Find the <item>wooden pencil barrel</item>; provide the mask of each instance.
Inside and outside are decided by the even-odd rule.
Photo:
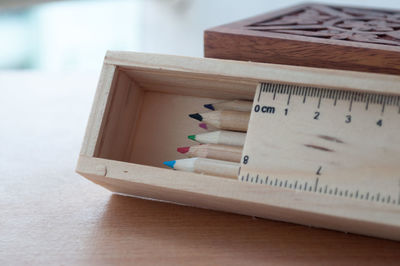
[[[240,162],[242,153],[242,148],[239,146],[222,145],[214,144],[205,144],[201,145],[191,146],[187,155],[190,157],[197,157],[214,159],[235,162]]]
[[[212,125],[218,128],[226,130],[238,131],[242,132],[246,132],[247,130],[250,117],[250,112],[231,111],[225,110],[223,111],[215,111],[207,113],[201,114],[204,122]]]
[[[198,173],[200,173],[235,179],[237,179],[240,164],[236,163],[219,160],[207,159],[203,158],[199,158],[199,159],[195,161],[195,166],[194,171]]]

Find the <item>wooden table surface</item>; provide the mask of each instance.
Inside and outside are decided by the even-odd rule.
[[[98,73],[78,73],[0,72],[0,171],[0,265],[85,265],[89,264],[104,265],[118,264],[161,265],[193,264],[198,265],[246,265],[255,264],[270,265],[283,264],[306,265],[312,264],[319,265],[400,265],[400,243],[268,220],[116,195],[88,181],[74,172],[75,166],[98,78]]]

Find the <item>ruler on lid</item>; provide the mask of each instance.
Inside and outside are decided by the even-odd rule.
[[[294,191],[296,197],[281,200],[296,200],[296,204],[301,204],[302,196],[309,197],[314,195],[317,200],[322,199],[326,202],[340,202],[341,204],[332,204],[332,210],[326,209],[324,213],[338,214],[346,201],[351,208],[351,215],[357,218],[357,211],[363,209],[363,216],[360,220],[368,220],[370,212],[371,221],[375,222],[378,220],[391,225],[400,230],[400,95],[382,94],[381,93],[301,86],[285,84],[262,83],[258,86],[254,99],[246,140],[244,147],[239,175],[239,180],[271,188],[280,189],[287,194]],[[376,217],[376,211],[385,208],[387,215]],[[313,203],[303,207],[307,210],[314,211]]]

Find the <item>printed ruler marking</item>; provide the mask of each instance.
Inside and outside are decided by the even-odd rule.
[[[400,206],[400,96],[375,93],[270,83],[262,83],[258,88],[256,94],[243,153],[248,159],[241,165],[239,179],[245,182],[291,190]]]
[[[298,191],[303,191],[336,196],[340,197],[344,197],[358,199],[368,201],[372,201],[394,205],[400,205],[400,187],[399,187],[397,199],[392,197],[391,195],[383,192],[360,192],[359,189],[350,190],[337,187],[332,187],[329,185],[325,185],[321,186],[319,183],[319,177],[313,179],[314,185],[311,187],[307,181],[295,180],[282,179],[278,178],[271,178],[270,180],[268,175],[264,179],[260,179],[247,174],[246,178],[242,175],[240,180],[256,184],[262,184],[267,186],[276,187],[282,187],[293,190]],[[261,175],[257,174],[258,178]],[[268,183],[268,179],[271,181]]]

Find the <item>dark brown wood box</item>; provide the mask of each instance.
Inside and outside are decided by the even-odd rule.
[[[361,71],[392,74],[400,74],[400,11],[388,10],[377,10],[316,4],[303,4],[295,6],[206,30],[204,34],[204,52],[206,57],[291,65]]]

